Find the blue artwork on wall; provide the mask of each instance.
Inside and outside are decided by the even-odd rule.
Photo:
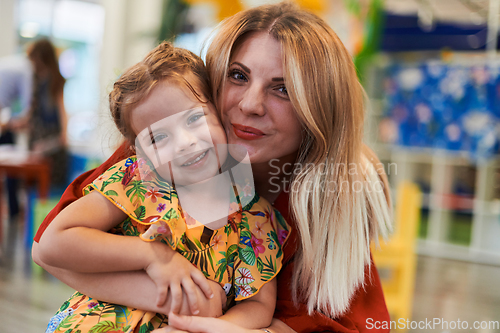
[[[500,79],[497,65],[485,65],[446,64],[430,61],[426,63],[413,65],[394,65],[388,68],[384,80],[385,118],[382,123],[392,122],[392,126],[382,126],[381,130],[389,128],[396,132],[389,136],[391,143],[405,146],[435,148],[453,150],[468,151],[472,158],[489,158],[498,152],[500,139]]]

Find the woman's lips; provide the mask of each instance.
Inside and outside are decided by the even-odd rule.
[[[265,134],[261,131],[255,128],[238,124],[234,124],[233,122],[232,127],[233,125],[233,130],[236,136],[242,139],[247,140],[255,140],[264,137]]]

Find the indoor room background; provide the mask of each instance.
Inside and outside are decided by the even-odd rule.
[[[380,249],[373,245],[372,253],[384,286],[386,301],[393,320],[407,323],[407,332],[500,332],[500,118],[500,64],[498,39],[500,11],[500,0],[295,0],[299,5],[320,15],[333,27],[352,55],[367,94],[365,142],[379,156],[388,175],[393,199],[395,232],[387,242],[382,240]],[[70,155],[66,185],[80,174],[97,166],[107,158],[122,141],[109,115],[107,96],[114,82],[127,67],[137,62],[160,41],[167,40],[203,56],[205,43],[218,22],[242,9],[276,1],[248,0],[0,0],[0,58],[25,53],[31,43],[41,37],[48,37],[56,47],[60,70],[65,79],[64,102],[68,118],[68,144]],[[23,163],[29,155],[26,133],[19,130],[14,144],[0,146],[0,324],[2,333],[44,332],[48,320],[73,291],[33,263],[30,256],[32,237],[45,216],[59,199],[65,186],[49,186],[44,193],[38,177],[24,179],[19,186],[21,213],[14,219],[9,218],[6,188],[7,171]],[[0,124],[5,123],[18,112],[14,107],[0,110]],[[440,320],[441,324],[430,330],[417,325],[428,320]],[[456,326],[457,320],[470,326],[465,330]]]

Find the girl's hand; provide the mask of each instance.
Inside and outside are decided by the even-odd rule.
[[[168,318],[170,326],[155,330],[151,333],[185,333],[189,332],[210,333],[262,333],[262,330],[256,330],[246,329],[232,323],[220,319],[214,318],[177,315],[173,313],[169,313]]]
[[[154,282],[158,290],[157,306],[161,307],[166,302],[168,293],[170,290],[171,304],[170,308],[172,312],[179,313],[182,305],[183,293],[185,294],[188,302],[191,313],[195,315],[199,313],[199,301],[198,297],[203,296],[210,299],[214,296],[212,288],[202,272],[193,265],[185,258],[180,254],[176,252],[170,253],[163,253],[160,248],[159,251],[155,251],[155,256],[145,269],[147,273]],[[202,293],[197,292],[197,288],[201,289]]]
[[[223,315],[223,312],[226,308],[227,299],[226,294],[224,290],[219,283],[207,279],[208,283],[209,283],[214,294],[214,298],[208,299],[202,295],[198,297],[199,303],[198,302],[200,312],[197,316],[208,317],[219,317]],[[187,315],[192,315],[192,313],[185,313],[181,312],[178,314]],[[198,294],[203,294],[199,288],[197,291]]]

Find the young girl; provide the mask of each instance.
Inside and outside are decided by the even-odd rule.
[[[197,314],[197,294],[193,291],[199,287],[208,298],[210,293],[206,278],[218,282],[225,290],[230,308],[221,318],[249,328],[267,327],[272,321],[276,297],[276,283],[274,278],[280,269],[282,256],[281,246],[288,236],[289,227],[267,201],[251,194],[249,187],[240,185],[237,179],[240,174],[227,151],[225,134],[215,110],[208,98],[210,94],[207,75],[202,60],[190,52],[164,42],[148,54],[145,59],[125,72],[115,84],[110,96],[111,113],[119,129],[135,148],[138,155],[117,163],[86,188],[86,195],[63,210],[48,228],[40,241],[40,253],[44,261],[58,267],[86,272],[101,272],[145,270],[157,286],[159,306],[164,303],[169,291],[172,300],[171,311],[178,314],[184,292],[192,313]],[[76,291],[51,320],[46,332],[148,332],[168,324],[167,316],[99,301]],[[172,260],[179,262],[179,269],[174,272],[165,270],[164,263]],[[101,242],[103,230],[116,234],[112,241]],[[166,251],[165,244],[178,252]]]

